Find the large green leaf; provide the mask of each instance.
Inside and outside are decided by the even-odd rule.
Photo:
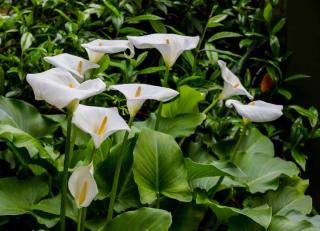
[[[252,208],[247,207],[247,208],[240,209],[221,205],[218,202],[210,200],[204,195],[199,193],[196,200],[197,204],[201,204],[209,206],[213,211],[218,218],[220,222],[227,223],[228,223],[229,218],[233,216],[242,215],[247,217],[258,224],[267,229],[271,221],[272,215],[272,209],[267,205],[263,205],[258,207]]]
[[[189,158],[186,158],[185,161],[186,167],[188,171],[188,176],[190,181],[191,180],[204,177],[219,176],[229,176],[244,177],[245,175],[239,168],[230,162],[213,161],[210,163],[204,164],[206,163],[198,163],[193,161]]]
[[[178,115],[192,113],[197,113],[199,112],[198,105],[203,99],[204,101],[204,94],[201,93],[186,85],[185,85],[179,88],[179,97],[175,100],[169,103],[164,104],[161,112],[161,116],[164,117],[173,118],[177,116]]]
[[[15,177],[11,177],[5,178],[0,179],[0,216],[11,215],[32,214],[33,208],[36,203],[42,198],[48,194],[49,190],[48,184],[40,177],[36,177],[30,178],[26,180],[19,180]]]
[[[267,203],[272,209],[274,215],[286,216],[285,215],[292,210],[297,211],[304,215],[310,213],[312,209],[312,199],[310,196],[306,196],[294,188],[290,186],[286,186],[281,188],[276,191],[270,191],[266,194],[262,196],[257,196],[259,195],[253,196],[247,200],[247,204],[261,205]]]
[[[42,116],[37,109],[30,104],[20,100],[6,98],[1,96],[0,99],[0,123],[4,124],[8,124],[27,133],[36,138],[45,136],[46,134],[50,134],[53,130],[57,128],[57,124],[54,122]]]
[[[134,150],[134,157],[133,170],[135,182],[137,183],[142,203],[152,203],[157,197],[157,195],[162,194],[168,197],[186,202],[191,201],[192,197],[188,183],[187,175],[187,171],[184,164],[184,160],[180,148],[172,136],[146,128],[142,128]]]
[[[317,215],[313,217],[309,217],[295,211],[293,211],[284,216],[282,216],[278,215],[273,217],[272,220],[271,224],[268,230],[271,231],[280,231],[278,230],[285,231],[316,231],[320,230],[320,225],[319,221],[320,217],[319,215]]]
[[[235,159],[235,162],[237,165],[247,176],[243,178],[239,178],[239,181],[247,185],[248,189],[251,193],[261,192],[263,193],[269,190],[274,190],[278,188],[279,182],[279,178],[284,175],[291,177],[299,174],[299,170],[296,165],[292,162],[286,161],[280,158],[276,157],[276,158],[272,157],[268,154],[254,153],[238,153]]]
[[[265,154],[270,156],[274,156],[274,149],[273,144],[268,137],[265,136],[260,133],[258,129],[254,128],[250,129],[248,134],[242,141],[239,146],[239,149],[236,151],[239,153],[243,152],[251,154],[256,153],[258,153]]]
[[[33,206],[33,210],[36,211],[40,211],[58,216],[60,215],[60,210],[61,196],[60,194],[52,198],[42,200],[38,203]],[[67,198],[66,215],[68,217],[75,221],[77,221],[78,210],[74,201],[72,197],[71,199],[71,196],[68,196]]]
[[[180,137],[187,137],[193,134],[197,126],[199,126],[205,119],[206,118],[204,114],[200,113],[191,113],[187,114],[179,115],[173,118],[165,118],[161,117],[159,122],[159,126],[158,131],[160,131],[164,133],[169,134],[175,138]],[[140,128],[146,127],[153,128],[155,127],[156,119],[155,115],[151,114],[149,119],[143,122],[139,122],[134,124],[136,126]]]
[[[32,157],[38,153],[43,157],[45,158],[49,158],[50,156],[47,152],[42,145],[39,140],[33,137],[27,133],[10,125],[2,124],[0,124],[0,138],[4,139],[14,144],[16,147],[21,148],[26,148],[28,151],[30,156]]]
[[[141,208],[134,211],[127,212],[117,216],[106,226],[101,230],[110,231],[108,230],[117,231],[121,231],[125,230],[136,231],[148,230],[157,231],[168,231],[172,221],[171,215],[168,211],[158,209],[150,208]]]

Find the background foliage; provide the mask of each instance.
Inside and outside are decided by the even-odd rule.
[[[305,170],[306,156],[303,152],[303,145],[306,140],[320,137],[318,113],[314,107],[306,108],[290,104],[292,96],[285,86],[290,81],[309,77],[301,74],[289,76],[282,72],[290,53],[286,49],[282,32],[286,21],[281,15],[277,0],[266,0],[168,1],[164,0],[150,1],[135,0],[127,1],[88,1],[33,0],[29,1],[1,1],[0,6],[0,135],[1,140],[0,171],[0,224],[4,227],[36,229],[53,227],[58,222],[59,188],[65,138],[66,121],[62,113],[43,102],[35,102],[30,86],[25,81],[26,74],[41,72],[51,67],[42,58],[64,52],[87,57],[80,45],[95,38],[113,39],[152,33],[172,33],[201,36],[201,44],[196,50],[184,53],[170,72],[170,87],[180,90],[180,98],[164,106],[160,131],[168,135],[150,131],[156,116],[148,113],[155,111],[157,104],[149,101],[137,116],[136,129],[128,147],[124,170],[133,164],[134,180],[132,173],[123,171],[116,208],[119,213],[154,201],[157,189],[145,186],[144,178],[139,178],[138,167],[147,157],[152,158],[152,153],[144,153],[143,145],[148,145],[142,136],[153,136],[169,148],[173,154],[171,159],[164,158],[163,173],[171,170],[169,179],[161,177],[161,208],[171,212],[173,219],[171,230],[205,230],[209,228],[239,230],[315,230],[319,228],[319,218],[305,216],[312,211],[312,200],[304,194],[309,182],[298,177]],[[220,93],[222,82],[217,64],[218,58],[230,62],[233,71],[256,98],[285,105],[285,116],[273,123],[249,125],[247,135],[240,144],[237,157],[232,163],[227,162],[244,126],[237,115],[224,107],[217,107],[206,116],[201,113]],[[101,67],[87,78],[102,77],[107,84],[139,82],[159,85],[165,68],[158,52],[154,50],[144,51],[137,50],[136,58],[128,60],[122,55],[105,56],[101,63]],[[104,143],[95,158],[96,178],[99,188],[98,199],[88,211],[88,228],[94,230],[103,226],[108,198],[111,188],[118,143],[120,143],[122,133]],[[119,215],[111,225],[113,230],[119,230],[129,217],[148,217],[159,230],[166,230],[170,224],[169,213],[141,207],[133,212]],[[122,115],[127,116],[124,98],[118,94],[105,93],[86,101],[87,104],[120,107]],[[72,168],[80,161],[86,161],[86,155],[92,148],[92,144],[87,146],[88,136],[77,130],[78,137],[75,141],[75,153],[72,159]],[[67,215],[72,220],[76,220],[77,211],[71,200]],[[172,179],[179,183],[179,187],[170,188]],[[154,217],[163,217],[160,221],[164,226],[158,226]],[[224,176],[222,184],[215,189],[220,176]],[[182,175],[177,174],[174,170],[179,168],[186,172]],[[159,156],[164,155],[166,150],[158,150]],[[146,191],[155,193],[153,197],[147,196]]]

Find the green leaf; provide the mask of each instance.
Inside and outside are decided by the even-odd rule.
[[[291,211],[290,213],[285,216],[273,216],[271,224],[268,230],[273,231],[280,231],[278,230],[285,231],[318,231],[320,228],[319,223],[315,221],[320,219],[319,215],[315,216],[311,218],[299,213],[295,211]]]
[[[249,130],[249,135],[245,136],[241,143],[240,142],[239,149],[236,151],[240,154],[241,153],[253,154],[258,153],[265,154],[268,156],[273,157],[274,155],[274,149],[273,144],[268,137],[265,136],[260,133],[258,129],[254,128],[253,128]]]
[[[12,99],[0,96],[0,124],[8,124],[29,134],[34,137],[42,137],[53,132],[57,127],[57,123],[54,122],[42,116],[37,109],[30,104],[25,102],[21,100]]]
[[[252,208],[248,208],[248,207],[241,209],[225,206],[219,204],[218,202],[209,200],[207,197],[201,194],[198,194],[196,201],[197,204],[201,204],[209,206],[213,211],[218,218],[220,222],[227,224],[229,219],[233,216],[241,215],[245,216],[249,218],[266,229],[267,229],[271,221],[272,215],[272,209],[267,205],[263,205],[258,207]]]
[[[274,35],[278,33],[284,26],[286,24],[286,20],[287,19],[283,18],[281,19],[280,19],[278,23],[272,28],[271,34]]]
[[[220,22],[226,19],[228,15],[226,14],[219,14],[221,15],[217,15],[210,18],[207,24],[207,27],[209,28],[218,27],[216,26],[221,26],[224,24],[220,24]]]
[[[30,156],[31,157],[35,156],[38,152],[43,159],[51,159],[50,155],[48,153],[44,148],[40,142],[40,141],[33,137],[27,133],[21,130],[6,124],[0,124],[0,138],[8,141],[12,143],[16,147],[21,148],[25,148],[27,149]]]
[[[293,109],[301,115],[308,118],[313,118],[314,116],[314,114],[308,110],[300,106],[296,105],[291,105],[287,108],[289,109]]]
[[[133,17],[126,19],[126,22],[129,23],[136,23],[140,21],[152,21],[163,20],[163,18],[156,15],[150,14],[144,14],[146,15],[141,15]]]
[[[33,37],[32,33],[28,32],[26,32],[22,35],[20,43],[21,45],[21,49],[24,50],[29,49],[27,48],[31,47],[32,44],[34,40],[34,35]]]
[[[297,211],[305,215],[310,213],[312,209],[312,197],[304,195],[293,187],[289,186],[282,187],[276,191],[270,191],[266,194],[261,196],[262,195],[257,195],[253,196],[246,201],[246,204],[250,204],[252,206],[257,206],[262,205],[267,203],[272,209],[273,214],[276,215],[285,216],[289,212],[293,210]]]
[[[212,65],[217,63],[218,59],[218,54],[215,50],[215,48],[212,44],[208,43],[206,43],[205,46],[206,54],[210,62],[211,65],[212,63]]]
[[[284,175],[291,177],[299,174],[299,170],[294,163],[270,156],[269,154],[253,153],[238,153],[235,162],[237,166],[248,176],[243,178],[239,179],[239,181],[247,185],[249,192],[254,193],[259,192],[263,193],[269,190],[277,190],[279,183],[279,178]]]
[[[179,97],[175,100],[169,103],[164,104],[162,109],[162,113],[161,116],[164,117],[173,118],[178,115],[190,113],[195,113],[199,112],[198,105],[203,99],[204,101],[204,94],[201,93],[186,85],[185,85],[179,88]]]
[[[61,196],[60,194],[56,196],[55,197],[41,200],[41,201],[33,206],[33,210],[35,211],[39,211],[51,214],[58,216],[60,215],[60,210]],[[75,203],[73,198],[70,196],[67,197],[66,216],[68,217],[75,221],[77,221],[78,215],[78,210]]]
[[[101,230],[110,231],[108,230],[116,231],[120,231],[127,230],[128,228],[132,231],[152,230],[153,231],[165,231],[169,230],[169,228],[172,222],[171,214],[165,210],[150,208],[141,208],[134,211],[130,211],[119,215],[116,217],[107,225]]]
[[[300,167],[305,171],[306,163],[306,161],[307,157],[302,153],[295,149],[293,149],[292,151],[291,149],[291,154],[293,158]]]
[[[167,30],[164,24],[165,23],[160,22],[162,21],[155,20],[151,20],[153,21],[149,21],[152,27],[155,31],[155,32],[160,33],[167,33]]]
[[[296,74],[298,75],[293,75],[289,77],[288,77],[284,80],[285,82],[297,80],[301,79],[310,78],[311,78],[311,76],[302,74]]]
[[[48,194],[49,190],[48,184],[40,177],[33,177],[26,180],[19,180],[15,177],[11,177],[7,178],[0,178],[0,216],[11,215],[19,215],[23,214],[32,213],[33,207],[39,200]]]
[[[206,117],[205,114],[201,113],[191,113],[187,114],[179,115],[173,118],[160,118],[159,124],[159,128],[158,130],[164,133],[169,134],[176,138],[179,137],[187,137],[193,134],[196,128],[204,121]],[[154,123],[150,123],[155,125],[155,120],[154,118]]]
[[[150,74],[162,71],[163,71],[167,68],[164,66],[157,66],[155,67],[149,67],[142,70],[140,70],[139,69],[138,74],[142,75],[143,74]]]
[[[191,180],[204,177],[219,176],[231,176],[242,177],[246,175],[238,168],[233,164],[230,162],[213,161],[210,163],[198,163],[193,161],[189,158],[186,158],[185,161],[186,167],[188,171],[188,176],[189,180]]]
[[[156,200],[158,194],[162,194],[166,196],[180,201],[189,202],[192,198],[187,178],[187,172],[184,164],[184,160],[180,148],[172,136],[146,128],[142,128],[134,150],[134,159],[133,168],[134,178],[139,190],[141,202],[150,204]]]
[[[242,35],[238,33],[232,32],[223,31],[223,32],[216,33],[215,35],[211,36],[208,40],[208,42],[212,42],[217,40],[219,39],[228,38],[241,37]]]
[[[277,57],[279,56],[280,48],[280,43],[278,37],[274,35],[271,35],[270,38],[270,42],[269,40],[270,44],[271,50],[274,56]]]
[[[195,130],[205,119],[206,118],[204,114],[200,113],[191,113],[187,114],[179,115],[173,118],[160,118],[158,131],[168,134],[174,137],[174,138],[183,137],[187,137],[193,134]],[[145,127],[153,128],[155,127],[156,119],[157,119],[156,115],[152,113],[149,119],[143,122],[136,122],[134,123],[135,127],[141,129]]]
[[[120,15],[120,14],[117,8],[114,6],[108,1],[107,0],[103,0],[103,2],[107,8],[108,8],[112,11],[115,16],[119,17]]]
[[[271,22],[272,16],[272,9],[273,11],[272,6],[269,2],[264,9],[263,16],[265,20],[268,24]]]
[[[2,67],[0,67],[0,95],[1,97],[4,93],[5,87],[5,75],[4,71]]]

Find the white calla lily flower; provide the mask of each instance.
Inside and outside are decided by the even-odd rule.
[[[63,69],[59,68],[54,68],[47,71],[40,73],[27,75],[27,81],[31,86],[34,92],[35,98],[37,100],[44,100],[50,104],[60,109],[61,109],[69,105],[74,99],[82,100],[87,98],[98,94],[104,91],[106,87],[105,83],[99,79],[89,80],[84,82],[80,84],[69,72]]]
[[[176,91],[169,88],[161,87],[145,84],[120,84],[118,85],[113,85],[109,87],[109,89],[116,90],[120,91],[123,95],[124,94],[127,100],[127,105],[130,116],[133,118],[140,109],[145,101],[149,99],[165,102],[175,97],[180,93]]]
[[[253,101],[247,105],[245,105],[238,101],[236,100],[230,99],[225,102],[226,106],[230,108],[233,106],[240,115],[249,120],[253,122],[267,122],[275,120],[279,118],[283,113],[282,114],[283,106],[281,105],[277,105],[258,100],[259,101]]]
[[[68,187],[71,193],[75,200],[76,204],[78,208],[87,207],[91,204],[92,201],[98,193],[98,189],[97,185],[93,176],[93,167],[92,162],[90,165],[86,166],[81,166],[77,167],[71,175],[68,182]]]
[[[243,86],[240,81],[238,77],[228,69],[226,63],[223,61],[219,60],[218,63],[219,67],[220,65],[221,73],[222,77],[224,81],[224,86],[222,91],[220,97],[221,100],[226,99],[232,96],[237,95],[244,95],[248,97],[251,101],[253,98],[253,97]]]
[[[129,55],[124,54],[129,58],[132,58],[134,55],[134,48],[132,44],[127,40],[109,40],[97,39],[82,45],[86,50],[88,54],[89,58],[90,61],[94,63],[98,63],[105,53],[106,54],[112,54],[121,52],[125,52],[127,50],[131,51]]]
[[[64,53],[53,56],[44,58],[45,61],[55,66],[56,67],[62,68],[70,72],[79,80],[83,80],[85,72],[89,70],[90,69],[97,68],[100,66],[83,58],[69,54],[65,53]]]
[[[151,35],[139,36],[127,36],[128,40],[137,48],[142,49],[154,48],[158,50],[161,54],[167,67],[171,68],[178,58],[184,51],[189,50],[196,48],[199,41],[199,36],[192,37],[190,36],[185,36],[174,34],[149,34]]]
[[[74,111],[72,123],[74,124],[86,133],[90,134],[94,142],[96,148],[99,148],[100,146],[107,137],[120,130],[126,130],[130,131],[129,127],[125,121],[119,114],[117,108],[108,108],[88,106],[83,105],[79,104],[76,110]]]

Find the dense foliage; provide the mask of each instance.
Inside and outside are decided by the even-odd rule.
[[[184,52],[170,70],[168,85],[179,92],[180,96],[163,105],[158,132],[154,130],[157,116],[158,101],[147,101],[135,118],[125,150],[115,207],[116,217],[106,225],[106,218],[116,164],[124,132],[119,132],[108,138],[97,151],[94,157],[95,179],[98,185],[99,193],[87,211],[86,228],[90,230],[126,230],[128,226],[135,230],[203,230],[298,230],[318,230],[320,226],[320,217],[310,215],[313,210],[311,197],[304,194],[308,186],[308,180],[299,177],[305,169],[307,156],[303,153],[303,146],[306,141],[320,136],[318,113],[314,107],[306,109],[290,103],[292,95],[286,88],[286,82],[309,77],[304,75],[288,76],[282,71],[290,54],[283,44],[282,32],[286,21],[281,15],[277,0],[217,0],[213,1],[121,0],[80,1],[46,0],[10,1],[0,1],[0,224],[4,229],[21,230],[55,229],[59,220],[61,191],[60,189],[66,139],[67,119],[64,112],[42,101],[35,101],[31,87],[26,81],[26,74],[45,71],[51,67],[43,58],[65,52],[83,57],[88,57],[81,45],[96,38],[111,39],[125,39],[129,35],[141,35],[155,33],[170,33],[200,36],[200,43],[196,49]],[[166,68],[158,50],[136,50],[135,56],[129,60],[124,54],[104,55],[99,68],[87,74],[86,79],[102,78],[107,86],[122,83],[144,83],[158,85],[163,83]],[[221,105],[208,106],[217,99],[224,84],[217,61],[223,59],[255,98],[284,105],[284,115],[277,121],[265,123],[247,123],[234,110]],[[69,169],[70,173],[79,165],[88,164],[94,145],[87,134],[75,127],[72,142],[74,149]],[[117,107],[124,118],[129,118],[125,97],[114,91],[107,91],[86,100],[82,104],[109,107]],[[67,223],[70,230],[75,230],[79,212],[71,196],[67,208]],[[236,96],[236,99],[248,102],[244,97]]]

